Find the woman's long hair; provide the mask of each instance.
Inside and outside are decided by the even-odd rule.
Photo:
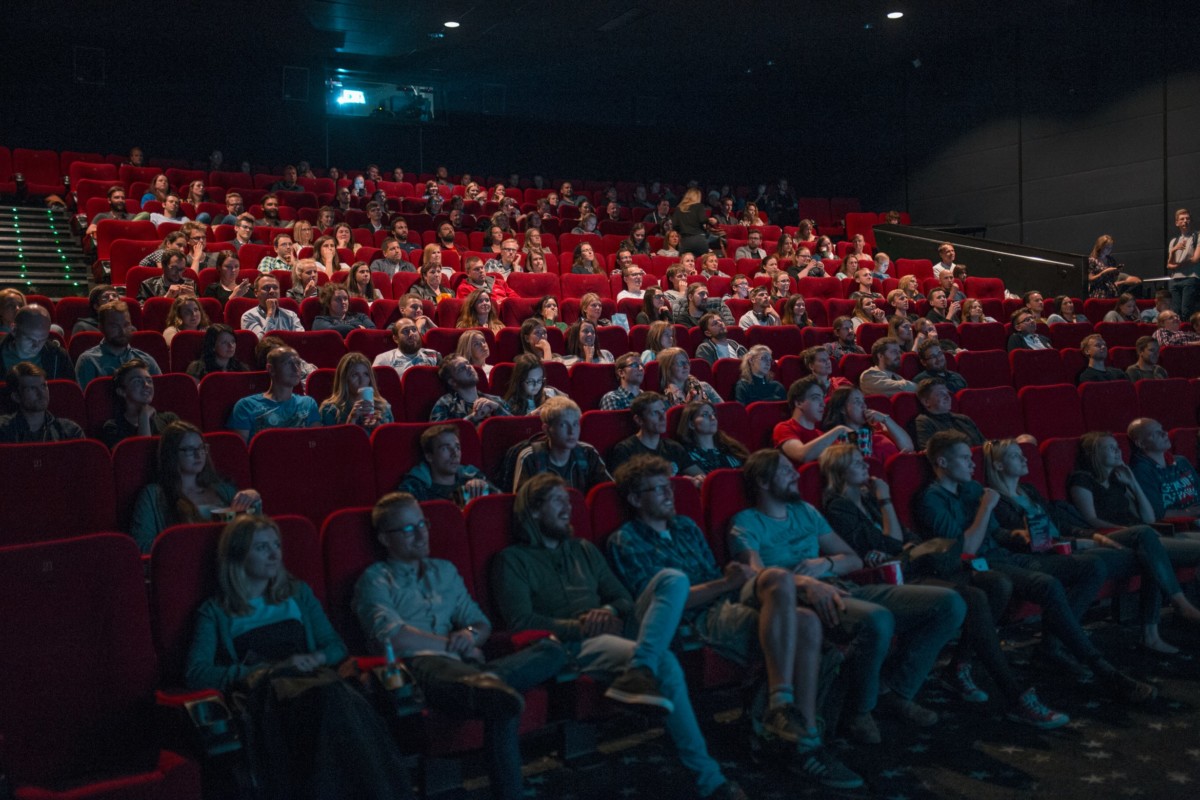
[[[687,447],[692,448],[698,447],[692,425],[692,421],[702,408],[709,407],[716,415],[716,410],[712,403],[707,400],[695,400],[685,405],[682,409],[679,423],[676,433],[676,439]],[[719,429],[714,433],[714,443],[721,452],[735,457],[744,462],[749,457],[749,452],[743,444]]]
[[[246,515],[238,516],[224,527],[218,545],[218,587],[217,602],[228,613],[235,616],[247,615],[251,610],[248,583],[244,568],[256,531],[268,529],[281,536],[279,527],[271,518],[264,515]],[[277,604],[291,597],[296,587],[296,581],[281,564],[277,576],[269,581],[263,596],[267,604]]]
[[[336,409],[337,417],[340,420],[349,418],[350,409],[357,400],[357,395],[352,394],[347,377],[349,370],[356,365],[363,365],[367,367],[371,388],[374,394],[374,406],[376,413],[381,414],[387,409],[388,405],[379,392],[371,361],[361,352],[349,352],[341,358],[335,371],[330,394],[320,405],[321,409],[332,407]]]
[[[179,469],[179,449],[184,438],[192,433],[203,441],[203,435],[200,429],[188,422],[178,421],[167,426],[160,438],[158,450],[158,485],[165,498],[166,520],[168,525],[201,521],[195,504],[182,492],[182,480]],[[215,469],[209,454],[203,468],[196,478],[196,483],[200,488],[211,489],[226,481]]]

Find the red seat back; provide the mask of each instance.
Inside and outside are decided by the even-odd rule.
[[[1025,432],[1031,434],[1041,442],[1048,438],[1080,437],[1086,430],[1075,387],[1067,384],[1058,384],[1049,386],[1027,386],[1017,391],[1025,423]]]
[[[958,412],[972,418],[985,438],[992,439],[1012,438],[1024,433],[1024,424],[1016,391],[1010,385],[985,388],[967,388],[957,393]]]
[[[1044,386],[1067,383],[1074,383],[1074,376],[1068,375],[1059,352],[1051,349],[1039,350],[1019,349],[1009,352],[1010,365],[1014,385],[1018,388],[1029,386]]]
[[[1135,386],[1141,413],[1160,422],[1167,430],[1197,426],[1196,406],[1187,400],[1192,395],[1188,381],[1182,378],[1171,378],[1163,380],[1139,380]]]
[[[202,429],[206,431],[215,431],[226,430],[230,413],[237,401],[244,397],[265,392],[270,383],[268,373],[263,371],[231,372],[210,373],[201,380],[198,393],[199,397]]]
[[[957,369],[971,388],[976,389],[995,387],[1011,387],[1012,379],[1008,354],[1003,349],[979,350],[968,349],[955,354]]]
[[[9,445],[0,445],[0,474],[5,476],[6,519],[0,535],[0,546],[116,530],[116,519],[112,465],[107,448],[96,440],[84,439],[63,442]]]
[[[270,514],[291,513],[302,514],[318,525],[328,513],[347,505],[369,505],[375,500],[375,481],[372,472],[373,460],[368,436],[362,428],[349,424],[327,427],[292,429],[267,429],[256,434],[250,443],[249,452],[254,485],[262,496],[264,512]],[[313,480],[320,481],[320,491],[313,491]]]
[[[375,477],[376,494],[380,496],[395,490],[403,477],[424,459],[419,440],[423,432],[431,427],[443,424],[453,425],[458,429],[462,463],[477,466],[481,465],[481,449],[479,437],[474,427],[466,420],[455,420],[448,423],[416,422],[387,424],[376,429],[371,436]]]

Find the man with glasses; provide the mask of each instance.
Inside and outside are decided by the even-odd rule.
[[[57,418],[48,411],[49,393],[46,371],[32,362],[22,361],[7,370],[7,386],[12,402],[17,409],[15,413],[0,418],[0,443],[6,444],[61,441],[84,438],[85,434],[78,424],[68,419]]]
[[[186,262],[184,253],[175,249],[167,249],[162,260],[162,275],[147,279],[141,283],[138,293],[138,301],[143,303],[151,297],[166,297],[172,300],[179,296],[196,294],[196,287],[193,281],[184,277]]]
[[[6,373],[21,362],[28,362],[42,369],[50,379],[74,379],[75,371],[68,353],[55,339],[51,339],[51,318],[48,310],[39,304],[29,304],[20,308],[16,313],[11,332],[0,339],[0,365]]]
[[[644,376],[644,368],[638,354],[634,352],[627,352],[616,359],[614,365],[619,384],[617,388],[603,395],[600,401],[599,408],[603,410],[622,410],[630,408],[634,399],[641,393],[641,386]]]
[[[259,263],[257,268],[260,273],[268,273],[275,270],[291,271],[296,262],[296,250],[293,239],[289,233],[277,233],[273,239],[276,255],[264,257]]]
[[[296,313],[279,306],[280,286],[278,279],[269,274],[261,274],[256,277],[254,284],[258,305],[243,314],[240,322],[241,328],[252,331],[261,338],[265,333],[273,331],[303,331],[304,327]]]
[[[701,641],[740,665],[748,666],[761,657],[766,663],[768,699],[765,709],[752,723],[759,738],[786,751],[793,769],[831,788],[853,789],[863,785],[862,779],[844,766],[822,744],[817,711],[817,695],[821,666],[821,619],[815,611],[797,607],[797,585],[790,571],[770,568],[756,574],[751,566],[734,561],[719,569],[702,531],[691,518],[676,513],[670,464],[654,455],[638,455],[616,469],[616,491],[629,507],[632,517],[606,539],[613,570],[632,595],[641,596],[663,569],[677,570],[687,577],[689,586],[682,621]],[[805,582],[801,595],[807,605],[833,615],[842,604],[842,591],[818,581]]]
[[[210,253],[206,251],[206,226],[198,222],[189,222],[184,224],[181,230],[185,238],[184,252],[187,260],[187,267],[198,273],[202,269],[216,266],[217,253]]]
[[[484,720],[485,749],[492,797],[501,800],[520,800],[523,796],[518,729],[524,702],[522,693],[554,677],[567,663],[566,651],[555,638],[545,638],[508,656],[488,662],[481,649],[492,631],[489,620],[467,591],[465,583],[452,561],[430,558],[430,526],[416,497],[398,491],[381,497],[372,511],[371,521],[375,536],[386,550],[386,559],[367,568],[355,586],[354,611],[370,645],[380,654],[389,648],[406,663],[431,708]]]
[[[354,208],[351,198],[351,192],[349,186],[342,186],[337,189],[335,199],[336,209],[344,213]]]
[[[235,191],[226,192],[225,199],[225,212],[223,216],[219,215],[211,221],[211,225],[235,225],[239,216],[244,213],[243,198],[241,194]]]
[[[501,246],[501,251],[498,258],[493,257],[484,264],[484,271],[491,273],[498,273],[505,278],[513,272],[521,270],[521,257],[519,244],[516,239],[503,239]]]
[[[613,480],[595,447],[579,440],[581,408],[567,397],[557,396],[546,400],[538,410],[546,438],[532,443],[518,454],[512,487],[514,492],[537,474],[552,473],[561,478],[566,484],[586,495],[596,485]],[[541,386],[526,386],[526,392],[541,390]]]
[[[227,422],[227,427],[248,442],[259,431],[274,428],[298,428],[317,427],[321,425],[317,403],[313,398],[295,393],[295,389],[302,381],[302,361],[294,349],[285,346],[276,348],[267,355],[266,370],[270,379],[268,389],[263,393],[242,398],[235,405]]]
[[[1023,308],[1016,311],[1012,318],[1014,331],[1010,336],[1007,343],[1007,350],[1011,351],[1019,349],[1053,349],[1048,338],[1037,332],[1037,319],[1032,311]]]
[[[128,305],[122,299],[100,306],[98,319],[104,339],[100,344],[80,354],[75,367],[76,377],[81,387],[85,388],[90,381],[96,378],[113,374],[122,363],[135,359],[145,362],[147,371],[152,375],[162,374],[159,366],[152,356],[129,345],[134,329],[132,324]]]
[[[260,244],[261,242],[254,238],[254,232],[255,222],[253,217],[249,213],[244,213],[237,217],[234,227],[234,239],[229,242],[236,251],[240,251],[241,247],[246,244]]]
[[[644,300],[645,291],[643,287],[646,273],[643,268],[637,265],[633,260],[631,251],[621,250],[617,255],[616,265],[619,270],[626,287],[617,294],[617,300],[627,299]]]

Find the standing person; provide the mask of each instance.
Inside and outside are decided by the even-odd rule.
[[[1181,317],[1188,318],[1200,308],[1197,299],[1197,265],[1200,261],[1200,231],[1192,230],[1189,210],[1181,208],[1175,212],[1174,219],[1178,234],[1169,241],[1166,270],[1170,278],[1169,287],[1171,293],[1173,310]]]
[[[1011,581],[1000,572],[978,572],[960,567],[944,577],[923,574],[910,563],[905,566],[904,553],[917,542],[915,535],[904,529],[895,510],[886,481],[871,477],[866,463],[856,447],[840,444],[829,447],[820,457],[820,469],[826,485],[823,504],[825,516],[833,529],[869,567],[898,560],[904,568],[903,583],[950,587],[962,597],[967,608],[959,644],[954,648],[945,682],[948,688],[968,703],[986,703],[989,697],[975,682],[971,673],[971,657],[978,657],[1009,704],[1008,718],[1042,729],[1053,729],[1069,723],[1069,716],[1043,706],[1032,686],[1023,689],[1002,651],[996,625],[1008,603],[1012,590]]]
[[[679,752],[681,761],[695,776],[697,792],[705,798],[746,798],[745,792],[723,776],[719,766],[708,752],[688,695],[685,675],[670,648],[690,591],[686,574],[667,568],[655,575],[636,602],[607,565],[602,553],[590,542],[572,535],[571,500],[565,480],[554,474],[537,474],[518,489],[513,511],[514,542],[495,557],[491,573],[494,597],[507,628],[516,631],[531,629],[549,630],[555,634],[582,670],[610,683],[605,696],[666,715],[665,725]]]
[[[430,526],[417,500],[412,495],[396,492],[379,499],[372,512],[372,526],[388,557],[366,569],[355,586],[354,609],[366,637],[378,653],[389,645],[406,663],[432,708],[483,719],[491,794],[498,800],[520,800],[523,796],[518,729],[525,703],[521,693],[552,678],[566,665],[567,655],[559,641],[548,637],[512,655],[487,662],[481,648],[491,634],[491,623],[468,593],[462,577],[451,562],[429,557]]]
[[[695,187],[687,189],[675,210],[671,212],[670,217],[674,230],[678,231],[681,237],[679,248],[681,253],[690,253],[697,257],[709,251],[707,217],[700,190]]]
[[[374,800],[411,797],[410,780],[384,722],[360,693],[338,678],[332,667],[345,659],[348,653],[309,586],[291,576],[284,566],[279,526],[267,516],[241,515],[223,529],[217,548],[217,595],[201,604],[187,660],[186,681],[189,688],[227,690],[261,670],[254,693],[261,705],[252,705],[261,714],[269,701],[282,705],[269,731],[285,741],[266,743],[255,759],[266,763],[261,776],[266,794],[272,797],[307,797],[329,799],[346,796]],[[291,695],[273,693],[269,671],[309,678],[309,688]],[[274,694],[275,701],[265,700],[266,691]]]

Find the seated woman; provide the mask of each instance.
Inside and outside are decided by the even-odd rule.
[[[498,257],[502,250],[502,243],[508,235],[502,227],[493,223],[486,228],[483,238],[483,243],[482,252],[493,256]]]
[[[464,358],[474,367],[483,371],[484,375],[489,377],[494,366],[487,361],[490,356],[490,347],[484,334],[477,330],[469,330],[459,338],[455,351],[456,355]]]
[[[337,249],[343,249],[348,250],[352,253],[356,253],[363,246],[354,239],[353,230],[349,224],[343,222],[337,224],[334,228],[333,235]]]
[[[927,341],[933,340],[939,342],[944,352],[953,353],[959,349],[957,343],[949,339],[943,340],[939,339],[936,324],[927,318],[921,317],[913,323],[914,336],[913,343],[913,351],[919,351],[921,346]]]
[[[643,364],[647,364],[655,360],[663,350],[675,347],[675,333],[674,324],[667,320],[660,320],[651,324],[645,338],[646,349],[640,354],[640,359]]]
[[[603,306],[601,298],[599,294],[592,292],[584,294],[580,299],[580,319],[588,322],[597,327],[613,325],[611,320],[603,316]]]
[[[305,247],[314,247],[315,253],[314,234],[312,224],[306,220],[295,220],[292,229],[292,233],[295,246],[297,251]]]
[[[784,233],[780,237],[777,242],[775,250],[771,253],[779,262],[794,263],[797,252],[795,241],[789,234]]]
[[[1141,321],[1136,299],[1133,295],[1125,293],[1118,296],[1116,307],[1105,314],[1102,321],[1108,323],[1137,322]]]
[[[621,270],[621,275],[625,288],[619,292],[616,299],[619,301],[623,299],[634,299],[639,300],[644,299],[645,292],[643,288],[646,272],[640,265],[633,263]]]
[[[869,407],[862,392],[858,388],[838,388],[829,396],[822,421],[821,429],[828,431],[839,426],[845,426],[855,432],[857,445],[866,457],[874,457],[881,463],[886,463],[891,456],[899,452],[912,452],[914,448],[909,434],[889,415]]]
[[[1081,313],[1077,312],[1074,299],[1069,296],[1064,295],[1055,298],[1055,304],[1057,309],[1056,313],[1050,315],[1047,320],[1047,324],[1086,322],[1090,321]]]
[[[690,360],[686,352],[680,347],[669,347],[660,352],[656,360],[659,368],[660,390],[665,397],[669,406],[679,405],[699,400],[705,400],[713,405],[724,401],[711,385],[691,375]]]
[[[420,267],[420,278],[409,287],[409,293],[417,295],[423,300],[428,300],[436,305],[443,300],[453,297],[453,292],[443,284],[445,275],[441,262],[440,249],[435,257],[427,258],[425,263]]]
[[[1110,576],[1115,578],[1124,573],[1132,574],[1139,568],[1143,578],[1141,609],[1144,646],[1157,652],[1174,653],[1178,650],[1161,639],[1157,625],[1161,595],[1166,594],[1181,618],[1193,623],[1200,622],[1200,612],[1184,596],[1174,573],[1174,566],[1194,566],[1200,562],[1200,542],[1176,537],[1161,538],[1149,525],[1155,521],[1154,509],[1129,467],[1124,462],[1120,446],[1110,433],[1093,431],[1081,437],[1077,471],[1068,476],[1067,487],[1072,503],[1090,528],[1072,533],[1092,540],[1103,547],[1131,550],[1137,562],[1123,571],[1108,565]],[[1006,478],[1011,485],[1027,473],[1021,471],[1021,457],[993,445],[990,459],[985,458],[985,466],[992,465],[998,478]],[[1042,500],[1031,487],[1020,485],[1020,497],[1031,498],[1034,503]]]
[[[770,281],[770,298],[772,303],[783,301],[793,295],[793,282],[792,277],[785,271],[781,270],[777,270],[772,274],[769,273]]]
[[[680,254],[679,248],[681,240],[679,232],[673,229],[666,232],[663,238],[663,245],[654,255],[678,258]]]
[[[113,398],[114,417],[103,424],[100,439],[111,449],[122,440],[134,436],[158,436],[170,424],[177,421],[178,417],[170,412],[159,413],[151,404],[154,397],[154,382],[145,362],[136,358],[122,364],[114,373],[111,386]]]
[[[235,357],[237,341],[235,332],[231,326],[221,323],[215,323],[206,329],[198,357],[188,365],[186,373],[198,381],[207,374],[214,372],[236,372],[247,371],[247,367]]]
[[[652,286],[644,290],[642,310],[636,316],[636,324],[643,325],[650,325],[657,321],[665,321],[669,322],[673,319],[670,300],[658,287]]]
[[[529,318],[522,323],[520,330],[520,337],[522,353],[534,355],[540,361],[546,361],[555,360],[555,356],[552,351],[547,336],[546,325],[539,318]]]
[[[343,283],[331,282],[322,286],[319,296],[323,312],[315,317],[312,328],[314,331],[325,330],[333,330],[343,337],[355,329],[375,329],[375,323],[364,312],[350,312],[350,292]]]
[[[522,416],[534,414],[537,410],[548,398],[563,395],[553,387],[546,385],[545,374],[541,359],[530,353],[521,353],[514,358],[514,367],[503,403],[511,416]]]
[[[313,252],[312,257],[317,263],[321,271],[331,278],[341,270],[348,269],[350,266],[341,261],[337,249],[337,243],[333,236],[322,236],[313,243]]]
[[[886,312],[881,308],[877,307],[874,298],[862,296],[856,300],[851,319],[852,324],[855,331],[864,323],[884,323],[887,319]]]
[[[911,304],[926,298],[918,289],[919,285],[916,275],[906,275],[899,279],[898,287],[908,298]]]
[[[319,293],[319,283],[318,276],[320,269],[315,260],[309,258],[297,260],[292,268],[292,284],[286,295],[300,304],[306,297],[317,297]]]
[[[888,321],[888,329],[887,336],[897,339],[899,343],[902,352],[911,352],[915,351],[913,325],[907,317],[897,315],[891,317]]]
[[[239,281],[240,261],[235,251],[221,251],[217,254],[215,265],[219,279],[205,288],[204,296],[216,298],[223,307],[231,297],[248,297],[253,295],[253,288],[250,279]]]
[[[827,235],[822,235],[817,237],[816,243],[812,249],[812,257],[814,261],[821,262],[837,262],[836,252],[831,239]],[[826,272],[832,272],[836,264],[832,264],[824,268]]]
[[[596,347],[596,326],[584,319],[580,319],[568,329],[566,334],[565,351],[561,361],[568,366],[572,366],[577,363],[614,363],[614,358],[611,352]]]
[[[734,389],[734,399],[744,405],[758,401],[778,401],[786,399],[786,389],[774,377],[772,370],[773,364],[773,354],[768,346],[759,344],[749,348],[741,360],[741,376]]]
[[[798,293],[789,295],[783,300],[780,324],[786,326],[795,326],[801,328],[810,327],[812,323],[807,314],[806,302],[804,296]]]
[[[740,468],[749,456],[749,452],[743,444],[719,429],[719,422],[714,404],[705,399],[698,399],[686,404],[682,410],[675,438],[682,445],[692,461],[705,474],[720,468]]]
[[[527,258],[524,260],[528,261],[528,257],[537,254],[544,256],[550,251],[543,243],[542,233],[538,228],[533,228],[526,231],[521,251]]]
[[[255,761],[267,760],[269,767],[262,770],[266,797],[321,797],[338,795],[379,800],[411,797],[410,781],[387,727],[368,701],[351,684],[340,679],[332,668],[347,657],[346,649],[308,585],[293,578],[284,567],[279,527],[269,517],[243,514],[228,524],[220,536],[217,553],[218,593],[199,608],[185,678],[189,688],[228,690],[248,680],[252,684],[251,696],[264,698],[250,707],[263,714],[269,703],[276,717],[271,727],[287,740],[262,752]],[[293,679],[291,693],[272,686],[276,679]],[[282,752],[273,764],[266,753]]]
[[[559,319],[559,304],[557,298],[552,295],[544,295],[538,302],[535,308],[535,315],[547,328],[552,327],[556,327],[561,331],[565,332],[568,326]]]
[[[350,269],[345,278],[344,282],[337,285],[345,288],[349,297],[359,297],[365,300],[368,304],[382,298],[382,293],[374,286],[370,266],[364,262],[357,262]],[[327,288],[330,284],[322,288]]]
[[[962,315],[962,323],[995,323],[995,319],[985,314],[982,302],[976,298],[968,298],[963,302]],[[1054,321],[1052,316],[1051,321]]]
[[[491,294],[485,289],[476,289],[465,298],[455,325],[458,328],[489,328],[494,334],[504,327],[497,311],[494,310]]]
[[[142,488],[133,507],[129,532],[143,553],[149,553],[155,538],[168,527],[178,524],[219,521],[224,513],[260,513],[262,500],[254,489],[239,490],[216,470],[199,428],[187,422],[177,421],[165,428],[158,443],[157,480]]]
[[[193,295],[184,295],[176,297],[171,306],[165,320],[166,327],[163,332],[164,341],[169,346],[177,333],[182,330],[197,331],[204,331],[211,325],[211,321],[198,299]]]
[[[349,352],[341,358],[335,372],[330,396],[322,401],[318,409],[322,425],[354,424],[371,431],[380,425],[395,421],[390,406],[379,392],[370,360],[360,352]]]
[[[574,249],[571,270],[571,274],[582,274],[605,275],[606,271],[603,265],[595,255],[592,245],[588,242],[580,242]]]
[[[903,583],[942,586],[955,590],[966,603],[967,611],[958,645],[953,648],[946,674],[946,686],[968,703],[986,703],[989,697],[974,681],[971,674],[971,660],[978,657],[1009,705],[1008,718],[1042,729],[1054,729],[1069,723],[1069,716],[1043,706],[1032,687],[1023,688],[1002,650],[995,621],[1003,614],[1012,592],[1011,581],[1000,572],[977,572],[960,568],[952,577],[940,578],[922,574],[904,560],[905,551],[920,540],[903,528],[890,497],[890,489],[884,480],[870,477],[868,466],[857,446],[836,443],[823,451],[818,462],[825,482],[823,512],[831,527],[871,568],[895,560],[904,565]]]
[[[545,253],[539,252],[529,254],[524,271],[533,274],[546,274],[548,271]]]
[[[757,204],[753,202],[748,202],[743,211],[741,217],[741,224],[748,227],[761,227],[767,225],[760,215]]]
[[[833,375],[835,363],[829,349],[825,346],[815,346],[806,349],[800,353],[802,362],[812,375],[816,377],[826,397],[838,388],[849,387],[853,385],[847,378]],[[816,422],[820,422],[818,417]]]
[[[578,224],[573,228],[572,233],[578,235],[595,234],[597,231],[598,219],[594,214],[581,212]]]

